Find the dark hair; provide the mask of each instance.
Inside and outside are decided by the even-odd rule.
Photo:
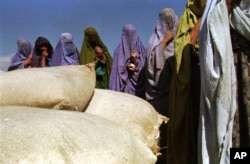
[[[40,56],[42,53],[41,47],[44,46],[48,47],[48,58],[51,58],[53,53],[53,48],[51,44],[48,39],[47,39],[43,37],[38,37],[35,42],[35,48],[34,50],[37,55]]]

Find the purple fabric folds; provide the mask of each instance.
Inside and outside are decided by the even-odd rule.
[[[72,34],[68,33],[62,33],[57,45],[52,56],[51,63],[52,66],[70,65],[78,65],[79,63],[79,52],[73,41],[73,37]]]
[[[13,55],[11,59],[10,64],[8,68],[8,72],[9,71],[17,69],[21,69],[24,68],[24,62],[28,57],[31,53],[32,49],[32,45],[31,44],[26,38],[21,37],[17,39],[17,44],[18,48],[16,53],[14,54]]]
[[[113,62],[110,79],[109,86],[110,89],[113,90],[127,93],[138,96],[144,98],[144,91],[145,93],[144,87],[145,81],[144,70],[144,66],[146,54],[145,48],[142,43],[136,31],[136,29],[132,24],[128,24],[123,27],[123,28],[121,40],[117,48],[115,49],[113,57]],[[131,51],[135,51],[137,53],[137,57],[135,62],[134,63],[136,67],[135,71],[129,71],[127,68],[127,64],[131,63],[132,62],[130,58],[131,54]]]

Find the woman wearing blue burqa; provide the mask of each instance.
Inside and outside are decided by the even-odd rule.
[[[146,100],[151,103],[158,112],[164,116],[168,116],[167,111],[168,113],[168,102],[170,89],[170,85],[172,73],[174,50],[174,38],[178,21],[178,18],[173,9],[169,8],[166,8],[160,11],[158,21],[157,19],[157,24],[154,31],[149,40],[148,45],[146,50],[147,54],[145,69],[146,71]],[[158,163],[165,163],[166,133],[166,125],[162,125],[160,130],[161,134],[160,145],[162,149],[161,153],[163,159],[158,158]]]
[[[79,59],[80,57],[79,52],[73,41],[73,37],[72,34],[68,33],[62,33],[52,56],[51,62],[51,66],[71,65],[79,65]]]
[[[8,71],[12,71],[13,70],[26,68],[30,66],[31,61],[32,57],[31,53],[32,49],[32,45],[31,44],[26,38],[21,37],[17,39],[17,44],[18,48],[16,52],[17,53],[14,53],[11,59],[8,69]]]
[[[146,55],[145,47],[143,45],[136,31],[136,28],[132,24],[128,24],[123,27],[121,41],[116,49],[115,49],[113,57],[113,62],[109,84],[109,88],[116,91],[128,93],[145,99],[145,79],[144,66]]]

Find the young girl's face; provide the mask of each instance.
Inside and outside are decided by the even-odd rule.
[[[49,48],[45,45],[43,45],[39,48],[43,51],[47,51],[48,49]]]
[[[103,51],[101,47],[97,46],[95,48],[95,52],[101,54],[99,53],[103,53]]]

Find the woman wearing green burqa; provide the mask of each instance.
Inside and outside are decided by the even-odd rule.
[[[95,62],[96,76],[96,88],[104,89],[108,89],[109,79],[112,63],[112,58],[107,48],[101,39],[98,33],[95,28],[91,27],[87,27],[84,31],[84,37],[82,47],[80,53],[80,64],[85,64],[93,62]]]
[[[175,48],[174,52],[175,60],[171,82],[169,102],[169,109],[168,116],[170,119],[167,126],[167,164],[196,164],[198,161],[197,156],[198,128],[200,97],[200,78],[199,55],[199,45],[198,41],[201,18],[206,2],[205,0],[188,0],[185,10],[179,20],[174,44]]]

